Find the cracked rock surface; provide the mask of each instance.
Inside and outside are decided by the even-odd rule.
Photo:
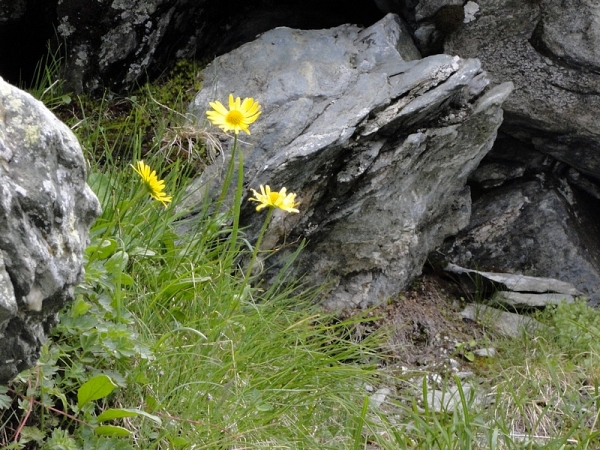
[[[0,78],[0,384],[5,384],[19,372],[36,364],[41,346],[56,320],[58,311],[72,298],[74,286],[81,281],[83,273],[83,253],[87,243],[89,227],[100,213],[99,202],[86,183],[86,166],[80,146],[72,132],[38,101],[26,93],[10,85]]]
[[[308,243],[295,265],[295,275],[314,285],[332,282],[326,306],[343,309],[380,303],[405,288],[412,278],[420,274],[428,252],[469,223],[470,197],[465,181],[491,147],[502,119],[501,105],[512,90],[510,82],[492,87],[478,60],[438,54],[421,60],[403,23],[391,14],[367,29],[347,25],[327,30],[301,31],[282,27],[268,32],[256,40],[216,59],[204,72],[205,84],[189,109],[203,123],[211,100],[226,102],[229,92],[241,97],[253,97],[262,104],[263,114],[251,128],[252,136],[242,136],[246,185],[255,189],[266,183],[276,190],[283,186],[298,194],[300,215],[276,215],[268,230],[264,249],[280,249],[268,261],[276,267],[283,263],[296,246],[284,245],[306,239]],[[201,176],[192,189],[199,203],[204,193],[218,190],[223,172],[215,165]],[[243,203],[242,220],[252,242],[264,220],[247,201]]]

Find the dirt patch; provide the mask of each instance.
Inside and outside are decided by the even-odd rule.
[[[439,372],[446,372],[450,365],[456,370],[470,362],[465,356],[467,352],[480,347],[487,341],[485,331],[478,323],[461,317],[460,313],[466,303],[457,290],[456,285],[433,273],[423,275],[413,284],[412,288],[394,300],[373,310],[372,315],[380,318],[362,332],[366,333],[377,328],[388,336],[382,350],[386,357],[387,365],[391,366]]]

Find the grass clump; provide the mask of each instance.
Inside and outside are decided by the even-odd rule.
[[[492,417],[497,423],[501,423],[517,448],[548,448],[591,449],[600,448],[600,432],[598,428],[598,415],[600,403],[599,378],[600,348],[599,339],[600,311],[587,305],[583,299],[570,304],[564,303],[549,308],[537,316],[543,325],[522,334],[520,339],[506,339],[495,342],[502,357],[492,360],[486,369],[487,381],[494,404]]]
[[[377,415],[365,400],[364,383],[375,383],[375,367],[371,364],[377,339],[353,340],[350,331],[356,323],[372,319],[358,317],[339,320],[317,308],[319,289],[303,289],[299,282],[254,286],[238,266],[242,254],[252,253],[238,224],[239,200],[226,209],[197,204],[193,213],[180,207],[186,198],[186,188],[197,172],[195,166],[180,158],[172,158],[161,149],[172,117],[183,117],[174,104],[159,107],[168,113],[162,117],[149,110],[154,103],[128,99],[127,114],[117,114],[118,122],[113,129],[109,119],[125,100],[106,97],[92,108],[83,98],[74,103],[81,109],[67,120],[78,135],[90,162],[89,184],[101,201],[103,212],[90,231],[90,244],[86,251],[86,279],[77,289],[75,301],[65,309],[36,367],[21,374],[0,397],[0,441],[5,448],[157,448],[361,448]],[[140,178],[129,165],[141,159],[158,173],[152,183]],[[164,195],[160,203],[147,194],[159,187]],[[151,120],[154,136],[147,140],[147,120]]]

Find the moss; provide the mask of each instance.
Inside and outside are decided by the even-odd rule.
[[[149,90],[155,100],[172,108],[179,104],[187,106],[193,99],[201,87],[200,71],[202,67],[197,62],[189,60],[179,60],[166,77],[159,78],[156,82],[147,84],[144,87]]]

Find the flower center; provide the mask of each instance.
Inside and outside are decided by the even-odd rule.
[[[269,198],[270,204],[275,205],[277,205],[280,197],[278,192],[271,192],[269,196]]]
[[[244,117],[242,113],[240,111],[235,110],[228,112],[228,113],[225,120],[230,125],[234,126],[238,126],[242,125]]]

